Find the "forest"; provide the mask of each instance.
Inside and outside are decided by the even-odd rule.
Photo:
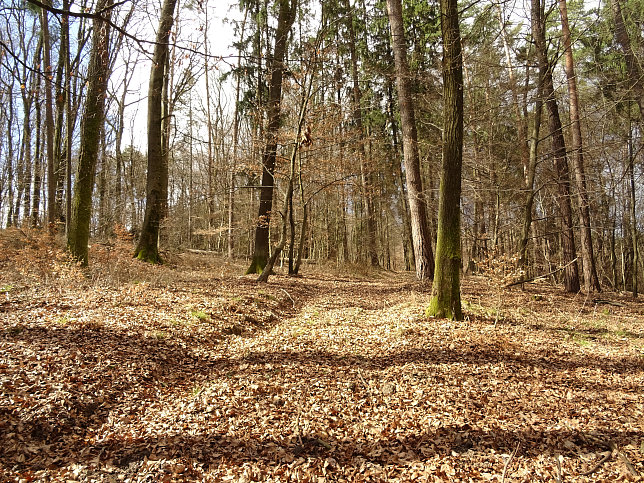
[[[286,224],[282,258],[288,257],[291,274],[302,260],[373,265],[395,270],[416,270],[419,279],[433,277],[439,227],[440,184],[448,138],[446,114],[456,113],[445,92],[441,11],[437,2],[408,1],[395,12],[383,1],[246,1],[218,7],[216,19],[205,2],[64,4],[55,6],[32,0],[2,5],[2,80],[0,211],[3,226],[55,228],[75,257],[88,263],[88,240],[107,241],[119,226],[138,236],[137,257],[160,262],[159,250],[207,250],[233,258],[250,257],[248,271],[261,273]],[[447,179],[461,180],[444,193],[457,194],[460,264],[469,273],[496,258],[526,279],[547,274],[568,291],[627,290],[637,296],[641,267],[641,107],[643,93],[641,4],[634,1],[599,4],[476,2],[456,10],[461,78],[455,84],[462,95],[462,124],[455,170]]]
[[[0,481],[641,481],[644,476],[644,312],[638,297],[642,282],[644,41],[644,3],[640,0],[423,1],[419,0],[122,0],[1,0],[0,21]]]

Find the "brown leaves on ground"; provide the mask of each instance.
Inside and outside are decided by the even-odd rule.
[[[337,276],[309,267],[299,279],[276,275],[267,286],[237,275],[244,269],[204,255],[173,256],[169,266],[154,267],[131,260],[123,246],[95,246],[92,252],[94,266],[87,272],[78,271],[57,252],[40,260],[52,274],[35,273],[27,258],[43,249],[26,244],[4,259],[0,287],[0,472],[8,481],[503,481],[637,481],[644,472],[644,403],[641,390],[644,380],[644,310],[626,297],[603,293],[602,298],[621,305],[595,304],[581,296],[570,297],[543,283],[495,294],[487,281],[474,277],[464,280],[464,323],[423,318],[430,291],[407,274],[375,272],[368,277]]]

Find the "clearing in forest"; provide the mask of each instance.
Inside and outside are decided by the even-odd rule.
[[[62,253],[35,242],[3,250],[0,286],[0,473],[6,481],[637,481],[644,472],[644,309],[625,295],[603,293],[601,305],[580,295],[571,297],[544,282],[503,290],[496,281],[480,276],[463,280],[464,322],[424,318],[430,287],[414,281],[412,274],[377,271],[349,277],[347,269],[305,267],[303,277],[293,278],[278,274],[261,286],[242,274],[243,266],[201,255],[174,255],[166,266],[154,267],[133,261],[122,247],[97,246],[92,250],[92,267],[84,273],[64,262]]]

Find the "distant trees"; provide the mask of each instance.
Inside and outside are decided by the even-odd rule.
[[[178,11],[172,0],[155,6],[166,23],[153,35],[142,26],[143,3],[90,5],[31,0],[0,10],[0,217],[3,225],[63,228],[73,255],[86,262],[88,240],[111,237],[117,222],[137,235],[136,257],[158,263],[161,249],[200,249],[248,260],[249,273],[258,274],[279,246],[283,227],[278,212],[286,215],[287,235],[275,263],[288,261],[291,274],[313,259],[395,270],[416,268],[418,278],[431,278],[432,256],[436,256],[435,292],[455,296],[436,313],[457,317],[458,270],[487,271],[499,259],[526,279],[544,273],[570,291],[612,289],[637,293],[642,284],[641,237],[642,116],[641,30],[637,24],[637,2],[613,0],[599,10],[559,1],[535,1],[524,15],[531,22],[518,22],[501,7],[478,3],[463,11],[459,27],[461,54],[454,54],[454,41],[441,48],[439,28],[449,22],[436,3],[385,1],[254,0],[241,2],[229,13],[235,36],[224,59],[214,34],[223,2],[190,2]],[[96,22],[104,22],[110,28],[108,77],[91,74]],[[304,83],[315,72],[303,128],[312,141],[292,157]],[[440,53],[462,60],[463,78],[460,83],[453,67],[444,78]],[[150,126],[143,127],[135,119],[142,98],[148,100]],[[150,87],[138,88],[141,65],[147,69],[155,54]],[[458,141],[458,93],[463,95],[462,141]],[[554,55],[553,39],[561,40],[561,55]],[[292,190],[287,211],[281,205]],[[440,186],[436,174],[445,170]]]

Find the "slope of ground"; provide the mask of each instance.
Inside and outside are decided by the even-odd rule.
[[[93,249],[94,267],[84,273],[67,263],[61,253],[34,239],[5,249],[0,280],[0,474],[8,481],[601,481],[637,481],[644,472],[644,308],[617,294],[603,294],[601,305],[581,296],[571,297],[544,283],[503,290],[498,282],[481,276],[467,278],[462,287],[466,321],[456,322],[422,317],[430,296],[428,286],[414,282],[411,275],[377,271],[358,278],[306,268],[302,277],[273,276],[268,285],[256,285],[252,278],[237,276],[244,268],[204,255],[173,256],[165,267],[152,267],[130,260],[123,246],[98,246]]]

